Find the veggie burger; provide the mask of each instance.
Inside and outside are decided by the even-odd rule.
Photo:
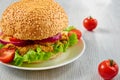
[[[77,44],[80,39],[81,35],[81,32],[77,29],[72,26],[68,27],[68,17],[63,8],[56,2],[52,0],[22,0],[18,2],[16,2],[11,5],[3,12],[0,22],[0,26],[1,30],[0,35],[0,61],[5,63],[12,64],[16,66],[22,66],[22,64],[26,63],[30,64],[31,63],[35,63],[42,62],[48,60],[53,59],[60,55],[61,53],[65,52],[67,48],[76,44]]]

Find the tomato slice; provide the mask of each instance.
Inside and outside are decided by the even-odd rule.
[[[0,61],[4,62],[5,63],[9,63],[13,61],[15,54],[15,49],[13,48],[4,48],[0,49]]]
[[[11,37],[8,39],[12,42],[21,42],[24,41],[13,37]]]
[[[73,30],[69,31],[68,36],[72,35],[74,32],[77,36],[78,39],[79,41],[82,35],[81,31],[77,29],[71,29]]]

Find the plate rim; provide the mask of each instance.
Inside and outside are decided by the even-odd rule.
[[[83,38],[83,36],[81,39],[83,43],[83,48],[79,55],[74,58],[63,63],[61,63],[56,65],[44,67],[37,68],[39,67],[35,68],[33,68],[21,67],[8,64],[1,62],[0,63],[1,64],[2,64],[7,67],[13,68],[21,70],[32,70],[30,71],[35,70],[47,70],[56,68],[64,66],[73,62],[83,55],[84,52],[86,47],[85,40]]]

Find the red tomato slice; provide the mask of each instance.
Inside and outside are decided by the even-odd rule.
[[[9,62],[13,61],[15,53],[15,49],[13,48],[3,48],[1,49],[0,50],[0,61],[4,62],[5,63],[11,63]]]
[[[77,29],[71,29],[73,30],[69,31],[68,36],[72,35],[74,32],[77,36],[78,39],[79,41],[82,35],[81,31]]]
[[[12,42],[21,42],[24,41],[13,37],[11,37],[8,39]]]

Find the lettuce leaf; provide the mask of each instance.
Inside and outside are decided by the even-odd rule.
[[[54,47],[54,52],[56,53],[65,51],[63,49],[64,45],[60,42],[58,42],[54,45],[53,49]]]
[[[47,60],[51,57],[52,52],[45,52],[41,51],[40,47],[39,46],[36,50],[36,51],[30,49],[23,57],[25,59],[23,60],[29,63],[36,61],[40,61]]]
[[[38,54],[39,53],[41,52],[41,48],[39,47],[38,46],[36,50]]]
[[[56,53],[61,52],[65,52],[69,46],[69,41],[64,41],[66,42],[61,43],[63,42],[57,42],[54,46],[54,52]]]
[[[37,60],[37,55],[35,51],[31,49],[23,56],[25,62],[26,60],[29,64],[30,63]]]
[[[66,43],[64,43],[63,52],[65,52],[69,46],[69,41],[66,41]]]
[[[45,60],[46,60],[50,59],[52,52],[44,52],[39,48],[41,47],[37,47],[36,52],[37,50],[37,60],[42,60],[40,61]]]
[[[54,45],[54,52],[56,53],[61,52],[65,52],[69,46],[72,46],[78,43],[77,35],[74,33],[70,35],[68,41],[61,42],[59,41],[55,44]],[[67,29],[68,31],[75,28],[72,26]]]
[[[78,43],[77,35],[74,33],[70,36],[69,37],[69,46],[72,46]]]
[[[69,43],[69,46],[72,46],[76,44],[77,43],[78,43],[77,35],[75,33],[70,36],[69,37],[68,44],[63,44],[67,46],[68,46]],[[77,29],[73,26],[70,26],[64,30],[68,32],[74,29]]]
[[[23,57],[20,55],[19,55],[18,51],[15,52],[14,63],[13,64],[17,66],[21,66],[23,63]]]
[[[43,57],[43,60],[49,60],[50,56],[51,58],[52,52],[46,52]]]
[[[0,43],[0,50],[4,45]]]
[[[70,26],[68,27],[63,31],[68,31],[68,32],[72,30],[72,29],[76,29],[75,28],[74,26]]]
[[[53,53],[51,52],[45,52],[41,51],[41,48],[39,47],[37,47],[36,50],[34,50],[30,49],[24,56],[19,55],[19,52],[17,51],[15,52],[15,56],[13,64],[17,66],[20,66],[25,62],[31,63],[35,61],[41,61],[50,59],[50,58]]]

